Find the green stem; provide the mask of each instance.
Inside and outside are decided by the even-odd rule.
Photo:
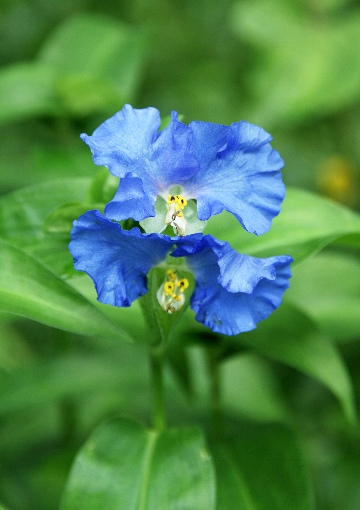
[[[210,383],[210,403],[213,422],[213,428],[215,437],[220,437],[223,432],[224,423],[222,406],[221,391],[221,379],[220,374],[218,357],[217,352],[213,352],[213,350],[209,348],[208,353],[208,363]]]
[[[69,398],[65,398],[60,401],[60,411],[62,426],[62,440],[64,445],[70,444],[74,440],[76,429],[76,420],[77,416],[75,402]]]
[[[156,431],[160,432],[165,429],[166,425],[165,414],[164,395],[163,372],[163,353],[156,349],[150,349],[149,352],[152,383],[153,399],[153,426]]]

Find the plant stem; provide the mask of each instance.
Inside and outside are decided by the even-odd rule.
[[[76,420],[77,416],[75,403],[71,398],[65,398],[60,401],[60,413],[62,425],[62,440],[64,445],[69,445],[74,440],[76,428]]]
[[[215,437],[219,437],[222,435],[224,423],[223,418],[221,396],[221,380],[219,366],[219,362],[217,352],[213,352],[210,348],[208,351],[208,363],[210,383],[210,401],[213,423],[213,428]]]
[[[153,426],[156,431],[160,432],[165,429],[166,424],[165,415],[164,396],[163,373],[163,353],[156,349],[150,349],[149,352],[150,363],[152,383],[153,401]]]

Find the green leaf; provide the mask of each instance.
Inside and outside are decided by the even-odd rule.
[[[81,294],[96,307],[100,309],[102,313],[108,317],[113,323],[118,324],[122,331],[125,331],[130,338],[136,343],[145,344],[149,342],[149,332],[144,320],[144,316],[138,299],[133,302],[130,307],[120,307],[105,305],[97,301],[97,293],[93,281],[85,274],[76,272],[76,274],[68,280],[69,285]]]
[[[328,335],[338,341],[358,340],[360,331],[360,260],[352,255],[341,253],[322,253],[300,265],[294,273],[289,290],[286,297],[293,302],[317,322]]]
[[[86,195],[90,180],[86,178],[66,178],[45,182],[17,190],[0,198],[0,232],[1,236],[13,244],[17,243],[20,248],[28,247],[41,241],[43,237],[43,225],[46,218],[53,210],[63,204],[71,202],[82,202]]]
[[[53,95],[53,83],[55,74],[52,68],[43,64],[31,63],[22,63],[20,64],[14,64],[2,69],[0,73],[0,124],[14,120],[22,119],[40,115],[52,115],[59,112],[60,106]]]
[[[211,446],[214,457],[218,483],[217,500],[217,510],[311,510],[315,508],[308,470],[296,439],[292,431],[283,425],[273,423],[261,424],[254,422],[242,422],[237,424],[237,434]]]
[[[21,189],[0,198],[0,236],[34,257],[59,274],[63,274],[68,266],[72,268],[72,259],[68,249],[69,237],[68,233],[64,236],[48,234],[44,231],[44,223],[47,217],[58,208],[69,202],[83,203],[91,180],[84,178],[69,178],[51,181]],[[73,211],[74,215],[72,219],[76,219],[78,211]],[[67,217],[70,222],[71,217]]]
[[[108,319],[95,307],[81,295],[32,257],[3,241],[0,241],[0,310],[18,315],[61,329],[85,335],[109,336],[115,338],[129,340],[128,336],[124,333]]]
[[[289,254],[298,262],[319,251],[327,245],[342,238],[352,233],[353,237],[348,237],[349,243],[353,245],[355,236],[360,239],[360,215],[353,211],[336,203],[304,190],[288,187],[281,213],[274,219],[272,227],[269,232],[259,237],[244,231],[239,223],[232,215],[225,213],[210,218],[205,233],[210,233],[221,239],[229,241],[232,246],[240,252],[259,257],[276,255]]]
[[[240,414],[250,419],[269,421],[278,421],[287,422],[289,419],[289,414],[277,380],[273,371],[270,367],[268,361],[252,353],[247,353],[236,356],[232,356],[221,363],[220,368],[222,401],[225,409],[234,413]]]
[[[103,204],[85,203],[66,203],[68,204],[63,204],[53,210],[46,218],[43,227],[44,231],[50,233],[65,234],[69,235],[71,231],[73,222],[74,220],[87,211],[94,209],[100,210],[103,213],[104,206]]]
[[[170,510],[174,509],[191,510],[208,510],[215,509],[215,497],[214,474],[211,460],[200,431],[194,428],[181,428],[168,430],[161,433],[145,429],[136,423],[123,419],[110,421],[100,426],[93,434],[77,456],[60,506],[60,510],[109,510]]]
[[[240,335],[232,339],[262,354],[293,367],[318,380],[330,390],[338,399],[349,422],[354,423],[355,419],[355,408],[352,384],[346,367],[335,346],[317,327],[313,321],[305,314],[287,303],[283,303],[269,318],[259,324],[255,330]]]

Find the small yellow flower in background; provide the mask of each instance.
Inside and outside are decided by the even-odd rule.
[[[340,156],[333,156],[323,160],[317,170],[317,175],[316,184],[319,191],[323,194],[332,199],[350,206],[354,206],[359,201],[359,192],[357,180],[356,169],[353,163],[347,158]]]

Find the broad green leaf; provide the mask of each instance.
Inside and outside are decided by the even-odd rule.
[[[90,181],[90,179],[84,178],[69,178],[49,181],[17,190],[7,195],[0,197],[0,235],[13,244],[17,243],[18,247],[27,248],[34,244],[38,244],[43,238],[43,224],[48,215],[59,206],[71,202],[80,202],[84,201]]]
[[[105,305],[97,301],[97,295],[92,279],[86,275],[76,272],[76,274],[68,280],[68,284],[81,294],[96,307],[114,323],[119,324],[121,330],[126,332],[129,337],[135,342],[145,344],[149,342],[149,332],[145,323],[139,300],[135,300],[130,307],[120,307]]]
[[[0,71],[0,123],[42,115],[52,115],[59,112],[60,106],[53,95],[53,83],[55,74],[52,68],[44,64],[30,63],[25,63],[21,64],[12,64]]]
[[[72,228],[73,221],[86,212],[92,209],[96,209],[103,212],[104,204],[75,203],[67,203],[61,205],[53,210],[46,218],[43,227],[44,231],[50,233],[68,235]]]
[[[3,241],[0,241],[0,310],[6,312],[21,316],[61,329],[85,335],[94,335],[129,340],[128,336],[117,327],[95,307],[81,295],[32,257]]]
[[[46,182],[18,190],[0,198],[0,236],[14,245],[25,251],[61,275],[72,266],[72,259],[68,249],[69,234],[61,235],[50,234],[45,232],[44,225],[47,218],[61,206],[69,202],[82,203],[85,199],[90,180],[85,178],[70,178]],[[74,211],[75,220],[78,211]]]
[[[336,253],[321,253],[300,265],[294,273],[289,290],[286,297],[293,302],[315,320],[330,337],[340,341],[349,340],[358,340],[360,335],[360,260],[352,255],[334,252]]]
[[[261,424],[254,422],[242,422],[237,424],[237,434],[210,446],[214,457],[218,483],[217,498],[217,510],[314,510],[314,499],[310,482],[309,472],[294,433],[288,428],[282,425],[273,423]]]
[[[212,463],[200,431],[194,428],[185,428],[171,429],[160,433],[152,430],[147,430],[136,423],[123,419],[116,419],[101,425],[93,434],[78,454],[71,472],[60,508],[62,510],[170,510],[174,509],[191,510],[208,510],[215,509],[215,484]]]
[[[360,239],[360,215],[355,212],[327,199],[306,191],[294,188],[288,187],[282,210],[274,220],[270,231],[259,237],[245,232],[237,220],[228,213],[222,213],[209,219],[206,231],[221,239],[229,241],[234,248],[243,253],[261,257],[276,255],[289,254],[298,262],[319,251],[327,245],[342,238],[347,239],[343,236],[353,235],[347,238],[349,243],[353,245],[355,236]]]
[[[318,380],[330,390],[338,399],[345,415],[350,422],[355,422],[355,411],[352,384],[346,367],[338,351],[331,341],[320,331],[312,320],[302,312],[287,303],[283,303],[269,318],[258,324],[256,330],[234,337],[234,340],[262,354],[291,366]]]

